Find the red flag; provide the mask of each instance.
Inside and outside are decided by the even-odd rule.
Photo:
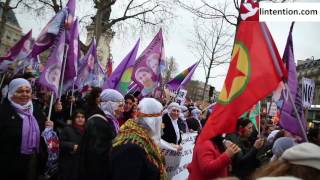
[[[108,60],[106,66],[106,76],[109,77],[110,77],[111,73],[112,75],[113,67],[113,62],[112,58],[108,58]]]
[[[252,106],[275,90],[281,80],[285,77],[287,73],[284,68],[284,66],[267,26],[263,22],[251,21],[242,21],[239,25],[233,50],[232,57],[224,86],[219,96],[217,103],[213,109],[213,111],[199,137],[198,142],[202,142],[218,135],[235,131],[238,118],[245,112],[249,110]]]

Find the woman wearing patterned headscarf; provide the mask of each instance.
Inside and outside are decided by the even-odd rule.
[[[135,121],[130,119],[121,127],[120,132],[114,141],[111,158],[111,171],[112,177],[109,179],[116,180],[121,180],[125,179],[136,180],[144,179],[153,180],[165,180],[167,177],[164,163],[164,159],[159,148],[161,137],[161,113],[163,108],[160,102],[152,98],[145,98],[139,102],[138,108],[139,110],[138,120]]]
[[[124,97],[118,91],[111,89],[106,89],[101,92],[100,98],[100,105],[101,113],[95,114],[88,118],[80,149],[80,179],[86,180],[90,179],[95,180],[103,180],[108,179],[109,159],[109,153],[112,145],[112,141],[118,133],[119,129],[119,124],[117,119],[123,111],[124,105]]]
[[[0,170],[1,168],[0,179],[4,180],[9,179],[17,179],[21,180],[28,179],[37,179],[37,175],[40,173],[39,164],[41,155],[39,154],[45,151],[40,151],[40,144],[41,132],[46,127],[53,127],[53,121],[45,121],[45,117],[40,110],[36,109],[31,99],[32,97],[32,89],[30,84],[26,79],[18,78],[11,81],[8,87],[9,91],[6,99],[0,107],[0,142],[1,146],[0,151]]]

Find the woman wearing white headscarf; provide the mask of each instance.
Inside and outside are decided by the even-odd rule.
[[[202,129],[201,118],[201,110],[197,109],[199,108],[193,108],[195,109],[191,110],[191,117],[187,119],[187,123],[190,130],[194,131],[198,131],[198,132]]]
[[[9,91],[7,97],[4,102],[0,107],[0,142],[1,146],[0,151],[0,170],[1,168],[0,179],[4,180],[9,179],[17,179],[21,180],[28,179],[37,179],[37,177],[41,171],[39,163],[41,163],[40,154],[41,153],[46,151],[40,148],[41,131],[46,127],[53,127],[53,121],[45,121],[45,117],[40,110],[36,109],[32,101],[32,89],[30,84],[26,79],[18,78],[11,81],[8,87]]]
[[[123,179],[138,180],[144,179],[151,180],[165,180],[167,177],[164,162],[164,158],[159,148],[161,137],[161,115],[163,107],[160,102],[152,98],[143,98],[138,105],[138,119],[135,121],[131,119],[121,126],[120,132],[114,141],[111,157],[111,177],[108,179],[117,180],[125,180]]]
[[[82,141],[80,152],[80,179],[86,180],[90,179],[95,180],[103,180],[108,179],[109,159],[109,155],[112,144],[112,141],[116,136],[119,130],[119,124],[117,119],[123,111],[124,105],[124,97],[118,91],[111,89],[104,89],[100,95],[100,105],[101,113],[95,114],[88,118],[85,130]]]
[[[162,123],[164,124],[162,139],[170,143],[175,144],[180,144],[182,139],[181,136],[181,131],[182,133],[185,129],[184,125],[182,121],[179,117],[180,111],[180,106],[178,103],[172,102],[168,107],[168,113],[163,115],[162,119]]]

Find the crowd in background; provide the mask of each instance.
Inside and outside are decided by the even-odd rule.
[[[182,151],[181,141],[183,133],[194,132],[200,133],[213,109],[203,111],[204,107],[190,101],[183,105],[163,99],[157,99],[150,97],[141,98],[138,91],[124,96],[116,90],[91,87],[81,92],[77,91],[67,93],[53,103],[51,117],[47,119],[50,107],[50,101],[51,93],[38,87],[34,77],[32,73],[25,73],[19,78],[9,79],[3,84],[0,111],[0,167],[1,171],[0,176],[1,180],[18,179],[94,180],[153,179],[168,179],[165,161],[160,149],[164,147],[177,151]],[[231,134],[222,134],[202,143],[196,143],[193,153],[192,162],[188,165],[189,179],[193,180],[212,179],[232,176],[241,180],[254,179],[269,176],[290,176],[306,180],[320,179],[320,132],[318,126],[308,130],[308,137],[309,143],[302,143],[300,139],[287,132],[267,119],[261,121],[261,128],[257,129],[248,118],[239,118],[237,126],[237,131]],[[47,147],[41,134],[45,128],[53,128],[58,135],[60,142],[58,162],[58,168],[43,177],[48,157]]]

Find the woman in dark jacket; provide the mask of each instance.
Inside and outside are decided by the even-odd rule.
[[[108,179],[109,175],[108,168],[109,170],[109,160],[110,152],[112,145],[112,141],[115,137],[119,130],[119,124],[117,120],[120,116],[123,111],[124,103],[124,99],[122,95],[117,91],[112,89],[105,89],[100,96],[101,102],[100,106],[101,108],[100,113],[95,114],[88,118],[86,125],[85,131],[80,148],[80,174],[79,178],[82,180],[104,180]]]
[[[101,112],[100,108],[98,107],[100,102],[100,98],[99,97],[101,93],[102,89],[98,87],[92,87],[92,89],[88,95],[85,99],[86,99],[86,105],[85,103],[84,108],[86,111],[86,116],[89,117],[93,115]]]
[[[0,180],[6,180],[17,179],[21,180],[30,179],[37,179],[37,177],[40,173],[40,167],[45,167],[41,160],[44,151],[41,147],[40,143],[41,133],[45,127],[53,127],[53,121],[45,121],[45,117],[33,104],[31,99],[32,97],[32,91],[30,83],[26,79],[19,78],[11,81],[9,85],[9,90],[7,98],[0,108],[0,142],[1,146],[0,151],[0,167],[1,171],[0,176]]]
[[[231,174],[238,177],[242,180],[245,180],[250,179],[251,174],[260,166],[260,162],[257,157],[258,152],[263,146],[264,142],[265,141],[261,138],[256,139],[254,143],[251,143],[250,138],[252,135],[254,126],[252,122],[248,119],[239,119],[238,122],[237,126],[237,130],[238,132],[234,134],[229,134],[226,138],[241,148],[241,151],[234,156],[232,164],[232,170]]]
[[[163,115],[162,120],[163,125],[164,125],[162,137],[161,138],[166,141],[173,144],[180,144],[182,140],[181,136],[181,132],[183,132],[184,126],[183,127],[184,124],[180,118],[179,117],[180,112],[180,108],[179,104],[175,103],[171,103],[168,107],[168,113]]]
[[[85,117],[85,112],[82,110],[76,110],[72,117],[72,125],[70,126],[65,127],[61,133],[60,138],[61,143],[60,160],[59,162],[60,166],[60,180],[77,180],[78,178],[78,170],[80,154],[79,153],[79,147],[84,131],[86,118]]]

